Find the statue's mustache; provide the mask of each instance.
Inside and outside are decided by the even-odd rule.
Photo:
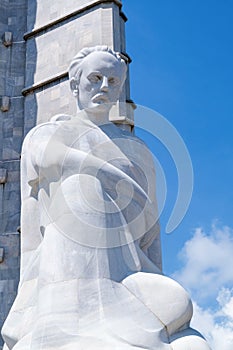
[[[97,94],[92,98],[92,102],[99,102],[103,101],[104,103],[108,103],[109,101],[109,100],[108,96],[104,93],[99,93]]]

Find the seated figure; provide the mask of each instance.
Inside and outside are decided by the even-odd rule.
[[[155,193],[155,173],[151,154],[143,142],[128,132],[121,129],[109,122],[109,110],[118,99],[125,80],[127,67],[119,54],[104,46],[82,49],[74,58],[69,69],[71,90],[77,101],[77,112],[75,116],[60,115],[53,117],[51,121],[37,126],[30,131],[24,141],[22,153],[22,208],[21,273],[18,294],[2,330],[6,350],[78,350],[112,349],[121,350],[139,349],[184,350],[205,350],[210,349],[200,334],[189,327],[192,311],[192,304],[187,293],[178,283],[162,275],[158,217]]]

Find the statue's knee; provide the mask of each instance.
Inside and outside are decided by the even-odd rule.
[[[173,280],[165,276],[161,275],[139,272],[128,277],[121,282],[144,303],[162,322],[166,327],[170,336],[179,330],[181,327],[188,326],[192,316],[193,310],[191,301],[189,296],[183,287]]]

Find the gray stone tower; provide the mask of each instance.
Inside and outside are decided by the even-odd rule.
[[[73,56],[81,49],[86,46],[107,45],[120,53],[129,64],[130,60],[126,53],[124,29],[126,18],[121,10],[122,4],[120,0],[56,0],[3,0],[0,4],[0,35],[1,39],[0,50],[0,190],[0,327],[1,327],[15,298],[19,279],[20,249],[20,158],[21,146],[25,135],[35,125],[49,120],[51,116],[59,113],[74,114],[76,108],[74,100],[69,92],[67,68]],[[119,110],[118,116],[113,121],[128,129],[132,127],[133,123],[131,110]],[[121,101],[130,101],[128,79],[122,92]],[[0,340],[0,349],[2,344]]]
[[[0,47],[0,147],[0,328],[14,300],[16,294],[19,277],[20,231],[19,227],[20,223],[20,156],[21,148],[24,132],[24,98],[22,94],[25,80],[26,46],[23,36],[27,27],[27,0],[16,0],[12,1],[6,0],[0,2],[0,36],[1,40]],[[0,339],[0,348],[3,343]]]

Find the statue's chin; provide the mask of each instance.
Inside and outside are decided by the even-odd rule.
[[[112,106],[112,104],[108,103],[92,103],[92,106],[84,109],[85,112],[90,120],[92,120],[95,124],[95,122],[99,123],[106,122],[109,120],[109,112]]]

